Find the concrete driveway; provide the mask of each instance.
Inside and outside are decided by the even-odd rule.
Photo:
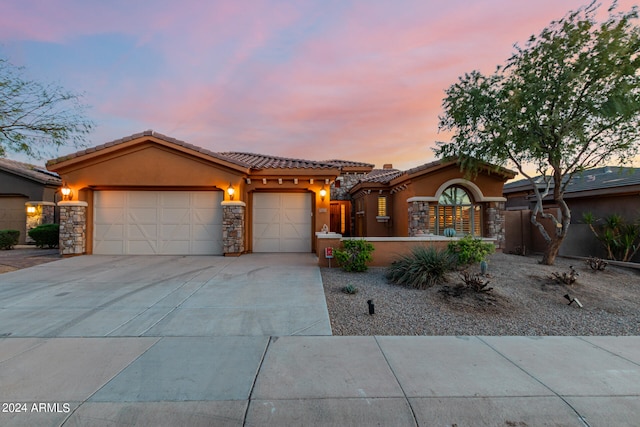
[[[218,336],[331,335],[331,329],[319,271],[312,254],[253,254],[236,258],[208,256],[85,256],[66,259],[0,275],[0,337],[109,337]]]

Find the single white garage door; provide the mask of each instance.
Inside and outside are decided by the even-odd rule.
[[[169,255],[218,255],[223,253],[222,242],[222,191],[96,191],[94,195],[94,254]]]
[[[311,252],[312,221],[311,193],[254,193],[253,198],[253,252]]]

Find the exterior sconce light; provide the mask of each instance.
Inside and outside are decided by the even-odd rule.
[[[34,215],[36,212],[37,211],[35,206],[27,206],[26,210],[27,214],[32,215]]]
[[[64,183],[62,189],[61,187],[61,192],[64,201],[68,201],[72,200],[73,196],[73,193],[70,187],[65,183]]]
[[[229,186],[226,191],[229,196],[230,200],[233,200],[234,196],[235,190],[230,182]]]
[[[327,194],[327,192],[323,184],[323,186],[319,192],[322,202],[325,198]]]

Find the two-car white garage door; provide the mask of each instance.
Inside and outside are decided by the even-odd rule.
[[[222,254],[222,191],[95,191],[94,196],[94,217],[93,254],[170,255],[213,255]],[[310,193],[255,193],[253,197],[253,252],[311,252],[312,219],[311,198]]]
[[[171,255],[189,255],[222,254],[222,191],[96,191],[94,195],[94,254]]]

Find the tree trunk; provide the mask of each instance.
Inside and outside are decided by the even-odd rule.
[[[563,240],[564,240],[564,236],[559,236],[555,235],[551,241],[547,243],[543,257],[540,264],[549,265],[554,265],[557,256],[561,245]]]

